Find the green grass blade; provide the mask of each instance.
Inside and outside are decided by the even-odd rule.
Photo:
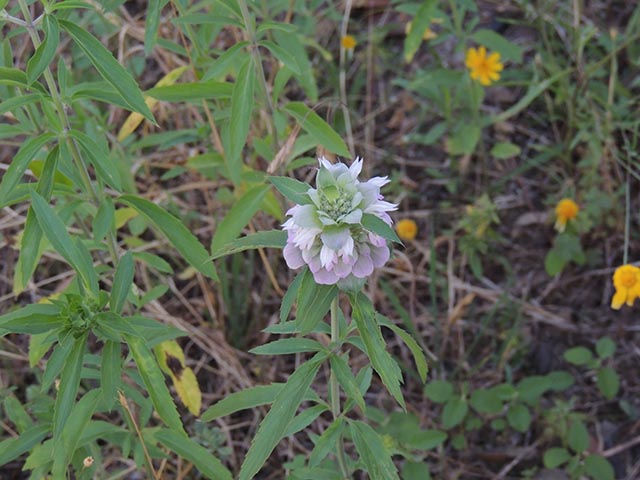
[[[302,128],[313,137],[321,145],[330,151],[346,158],[350,158],[351,155],[346,145],[340,136],[323,120],[311,109],[301,102],[291,102],[284,107],[285,111],[295,118]]]
[[[249,57],[242,66],[238,74],[231,98],[231,114],[228,132],[228,149],[226,152],[226,159],[230,177],[234,184],[239,184],[242,170],[242,151],[246,143],[251,121],[251,115],[255,104],[254,99],[255,79],[256,75],[254,62],[252,57]]]

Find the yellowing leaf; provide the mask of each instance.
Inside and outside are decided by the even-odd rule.
[[[44,168],[44,161],[38,160],[34,160],[29,164],[29,168],[37,179],[40,179]],[[68,186],[72,186],[73,184],[71,180],[63,174],[56,170],[54,177],[54,182]]]
[[[122,141],[132,134],[144,119],[143,115],[137,112],[132,112],[127,118],[123,124],[118,134],[117,141]],[[169,86],[174,84],[187,69],[187,66],[183,66],[175,69],[170,72],[157,82],[156,87]],[[145,102],[148,108],[152,110],[158,102],[158,100],[152,97],[145,95]]]
[[[173,340],[168,340],[155,347],[155,351],[160,367],[171,379],[178,395],[182,402],[193,415],[199,415],[201,409],[202,395],[195,375],[192,369],[186,366],[184,354],[177,342]]]
[[[116,230],[122,227],[130,220],[140,214],[135,209],[128,207],[124,207],[126,208],[121,208],[116,211],[114,215],[115,223]]]

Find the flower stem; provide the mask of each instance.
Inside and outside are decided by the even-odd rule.
[[[336,419],[341,415],[340,394],[339,387],[337,378],[332,369],[330,376],[330,386],[331,408],[334,419]],[[336,295],[331,304],[330,317],[331,315],[331,343],[333,344],[339,341],[339,326],[338,321],[339,295]],[[343,478],[346,480],[350,479],[345,457],[342,436],[340,435],[337,440],[336,453],[338,462]]]

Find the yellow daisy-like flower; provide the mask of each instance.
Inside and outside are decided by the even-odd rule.
[[[575,219],[579,211],[579,207],[574,200],[569,198],[565,198],[560,200],[555,208],[556,218],[555,228],[557,231],[562,233],[565,229],[568,221]]]
[[[628,306],[632,306],[636,298],[640,297],[640,268],[628,264],[618,267],[615,271],[613,277],[613,283],[616,291],[612,299],[611,306],[614,309],[620,309],[625,302]]]
[[[486,47],[482,46],[477,49],[471,47],[467,52],[465,64],[470,71],[471,78],[478,81],[484,86],[488,86],[500,78],[499,72],[503,70],[503,65],[500,61],[500,55],[497,51],[487,55]]]
[[[416,222],[410,219],[403,219],[398,222],[396,226],[396,230],[398,235],[401,240],[408,241],[412,240],[416,238],[418,228]]]
[[[357,43],[356,39],[352,36],[350,35],[346,35],[341,38],[341,44],[343,48],[347,50],[351,50],[354,49],[357,44]]]

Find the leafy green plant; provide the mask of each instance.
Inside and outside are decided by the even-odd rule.
[[[576,366],[583,367],[595,372],[597,386],[602,395],[609,400],[615,398],[618,393],[620,385],[619,377],[616,371],[610,366],[606,365],[608,359],[614,355],[616,348],[615,342],[608,337],[603,337],[596,342],[595,347],[595,356],[592,350],[585,347],[574,347],[565,351],[564,356],[566,361]]]

